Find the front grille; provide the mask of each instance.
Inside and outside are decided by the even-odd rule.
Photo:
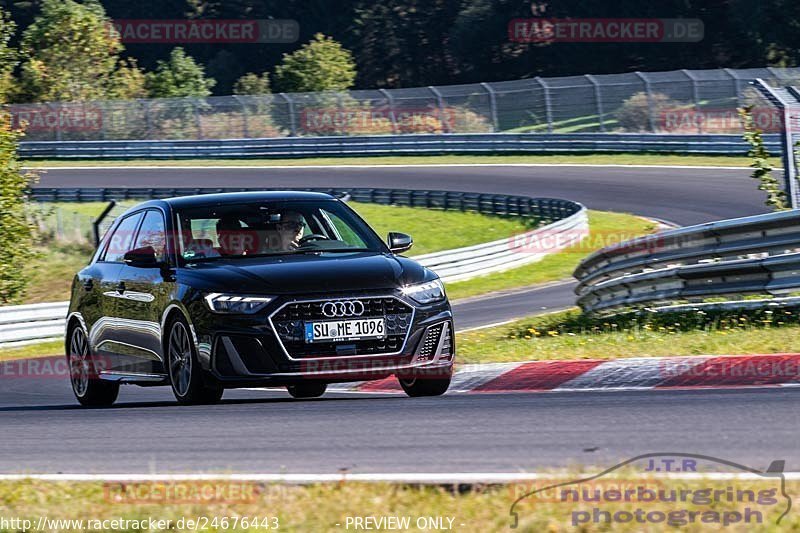
[[[386,336],[381,339],[371,339],[355,341],[305,343],[305,323],[310,321],[333,320],[322,313],[322,307],[325,302],[335,299],[309,302],[297,302],[286,305],[271,317],[274,329],[289,355],[293,358],[326,357],[382,354],[400,352],[412,322],[413,308],[398,299],[390,297],[374,297],[372,298],[344,298],[340,300],[358,300],[364,304],[364,313],[354,317],[344,317],[340,319],[385,318]]]

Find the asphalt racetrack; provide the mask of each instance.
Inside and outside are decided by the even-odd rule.
[[[800,449],[796,444],[800,390],[794,388],[510,394],[453,394],[438,398],[411,399],[397,395],[330,393],[318,400],[298,401],[279,391],[228,391],[221,405],[179,408],[167,388],[124,387],[116,408],[97,410],[78,409],[65,379],[15,379],[0,382],[0,426],[4,435],[0,464],[1,473],[145,473],[236,472],[250,473],[519,472],[579,464],[606,466],[638,454],[669,451],[712,455],[760,469],[776,459],[786,459],[786,471],[800,471]],[[79,169],[50,169],[38,184],[47,187],[219,187],[303,187],[348,186],[440,189],[560,197],[579,201],[593,209],[633,212],[683,225],[764,212],[761,196],[747,170],[590,167],[450,167],[375,168]],[[463,302],[456,306],[457,327],[463,329],[572,304],[571,283]]]

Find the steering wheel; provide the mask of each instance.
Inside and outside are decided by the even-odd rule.
[[[307,243],[311,241],[322,240],[330,240],[326,235],[318,234],[311,234],[301,238],[298,242],[298,244],[302,245]]]

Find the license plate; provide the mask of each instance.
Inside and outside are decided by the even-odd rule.
[[[305,323],[305,342],[310,343],[325,341],[346,341],[381,338],[385,337],[385,321],[382,317],[375,319],[361,319],[334,321],[315,322]]]

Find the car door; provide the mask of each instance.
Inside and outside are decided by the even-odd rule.
[[[142,211],[127,216],[116,223],[101,255],[91,269],[91,285],[84,288],[93,293],[97,302],[95,319],[91,320],[86,316],[90,342],[97,355],[103,358],[105,369],[115,370],[126,364],[121,357],[125,350],[119,345],[118,332],[119,328],[117,307],[121,296],[119,289],[119,275],[124,265],[124,254],[131,248],[143,215]]]
[[[116,335],[121,345],[125,347],[124,359],[128,370],[134,373],[150,374],[163,372],[161,320],[173,283],[169,280],[165,217],[161,210],[157,209],[146,210],[132,249],[139,250],[148,247],[153,248],[159,266],[142,266],[131,263],[125,264],[118,273],[120,291],[116,306],[119,329]]]

